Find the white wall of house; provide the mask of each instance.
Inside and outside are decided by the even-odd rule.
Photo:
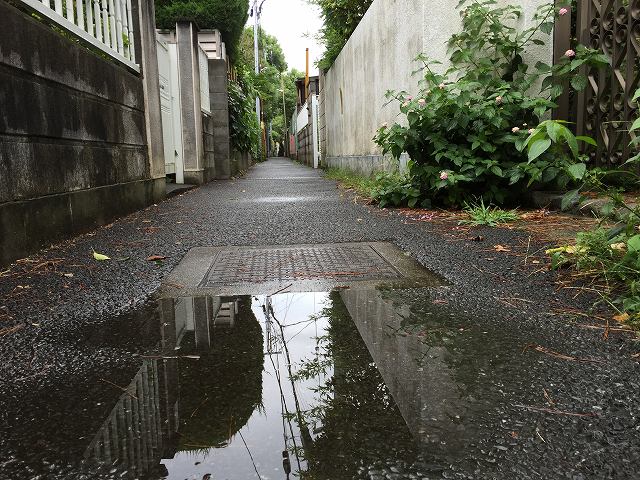
[[[411,93],[416,93],[419,74],[411,76],[419,66],[414,60],[419,53],[424,53],[433,59],[443,62],[442,69],[446,69],[448,57],[446,43],[451,35],[461,29],[460,11],[455,8],[459,0],[424,1],[420,0],[375,0],[372,4],[332,67],[325,74],[324,82],[326,130],[326,157],[367,156],[380,156],[380,150],[372,139],[382,122],[392,123],[398,120],[398,106],[395,102],[385,106],[386,101],[385,94],[388,90],[405,90]],[[520,4],[525,14],[520,22],[527,26],[539,5],[548,3],[548,0],[525,0],[520,2],[500,0],[500,3]],[[553,46],[550,36],[547,45],[535,47],[528,55],[527,61],[551,63]]]

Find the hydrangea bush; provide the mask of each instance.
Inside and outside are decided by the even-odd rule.
[[[538,63],[533,67],[524,62],[526,50],[535,45],[543,45],[553,28],[555,16],[567,14],[568,10],[550,5],[541,7],[537,12],[531,27],[519,32],[514,26],[523,14],[519,6],[496,7],[492,0],[462,0],[459,5],[463,26],[462,31],[452,36],[448,43],[451,66],[443,74],[436,72],[436,62],[420,55],[422,78],[419,82],[419,92],[414,98],[405,92],[388,91],[387,96],[390,102],[397,101],[404,122],[391,125],[382,125],[374,138],[384,151],[397,158],[405,151],[410,157],[408,176],[403,185],[405,191],[407,178],[420,190],[420,202],[424,207],[433,202],[457,206],[474,197],[480,197],[490,202],[505,203],[514,201],[527,187],[565,185],[573,179],[567,168],[580,160],[574,145],[578,140],[566,127],[550,121],[554,144],[537,127],[556,105],[554,101],[562,94],[564,82],[570,82],[574,89],[585,88],[587,78],[578,71],[583,64],[600,65],[607,63],[607,59],[595,51],[581,46],[567,52],[561,62],[554,66]],[[548,145],[539,155],[534,155],[543,145]]]

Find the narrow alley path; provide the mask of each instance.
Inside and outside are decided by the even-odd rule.
[[[158,308],[153,297],[161,282],[193,247],[290,245],[390,241],[447,282],[443,287],[390,292],[393,307],[381,306],[390,320],[366,330],[367,318],[352,313],[351,304],[376,305],[378,297],[357,298],[346,291],[331,301],[346,305],[359,330],[342,329],[344,337],[361,336],[363,343],[340,351],[361,359],[363,369],[375,362],[398,407],[389,418],[403,418],[414,437],[396,432],[405,452],[414,452],[413,437],[428,443],[439,437],[439,444],[419,453],[421,474],[403,463],[412,476],[379,476],[393,474],[363,464],[357,478],[441,478],[444,471],[452,478],[527,478],[531,471],[542,472],[542,478],[557,478],[556,471],[573,472],[567,478],[631,478],[640,465],[640,445],[637,441],[640,369],[631,356],[638,348],[628,334],[612,334],[605,340],[600,329],[582,328],[556,312],[560,307],[587,308],[592,299],[555,290],[553,272],[523,266],[521,255],[495,255],[494,244],[536,251],[545,245],[527,245],[527,235],[517,230],[478,228],[482,243],[437,228],[428,222],[409,222],[405,216],[361,204],[318,171],[279,157],[255,166],[242,178],[210,183],[15,263],[0,276],[0,479],[31,478],[110,478],[108,471],[101,476],[81,477],[75,460],[83,458],[96,433],[115,428],[108,419],[116,400],[104,400],[106,392],[126,403],[140,396],[126,388],[137,371],[150,375],[140,360],[176,358],[148,353],[156,337]],[[390,336],[376,336],[396,321],[403,338],[413,336],[421,339],[421,367],[410,375],[398,367],[397,345],[376,351]],[[408,389],[401,398],[393,389],[393,382],[414,382],[423,372],[428,381],[422,394]],[[237,300],[238,315],[260,321],[260,306],[249,298]],[[263,336],[248,323],[244,328],[256,334],[255,344],[245,346],[246,337],[230,338],[224,348],[261,346]],[[439,418],[455,422],[457,429],[438,432]],[[107,254],[112,260],[97,262],[91,252]],[[244,372],[246,364],[225,364],[227,369]],[[151,478],[174,478],[154,469]],[[196,401],[186,416],[203,409]],[[193,378],[203,378],[197,369],[193,367]],[[226,415],[224,429],[233,430]],[[313,335],[305,343],[312,351]],[[433,430],[420,430],[423,421]],[[158,464],[151,453],[147,461]]]

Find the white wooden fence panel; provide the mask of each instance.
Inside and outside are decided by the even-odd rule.
[[[59,26],[72,33],[94,47],[98,48],[135,71],[140,71],[139,66],[135,63],[134,42],[137,31],[132,20],[132,4],[130,0],[19,0]]]

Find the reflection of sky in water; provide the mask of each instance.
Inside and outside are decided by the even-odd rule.
[[[263,408],[254,411],[248,422],[225,448],[176,453],[173,459],[162,460],[169,473],[168,479],[202,479],[205,474],[211,473],[213,479],[245,479],[258,478],[248,452],[252,455],[257,470],[263,479],[280,479],[285,477],[282,465],[282,452],[285,448],[281,397],[275,370],[269,355],[265,355],[263,378]],[[302,360],[315,355],[316,337],[324,335],[328,324],[327,319],[315,317],[325,305],[328,293],[285,293],[271,297],[274,314],[283,326],[294,373]],[[287,408],[290,413],[296,412],[291,383],[288,377],[286,354],[281,348],[282,352],[270,355],[281,376],[281,384]],[[315,403],[315,394],[311,389],[317,387],[327,379],[326,377],[297,381],[295,386],[300,408],[305,411]],[[265,317],[262,307],[267,299],[264,295],[252,299],[252,309],[263,330],[265,352],[268,344]],[[297,446],[302,446],[296,422],[291,420]],[[289,424],[285,424],[288,449],[293,447]],[[298,470],[295,456],[291,455],[292,474]],[[280,334],[279,327],[275,323],[273,333]],[[327,375],[331,376],[332,372],[328,370]]]

